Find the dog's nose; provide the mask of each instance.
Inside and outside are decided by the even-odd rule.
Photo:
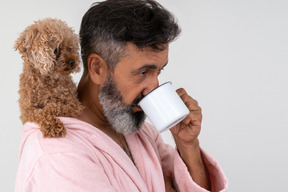
[[[69,60],[68,63],[70,66],[71,67],[73,67],[75,64],[75,60]]]

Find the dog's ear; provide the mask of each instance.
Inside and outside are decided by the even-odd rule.
[[[29,26],[21,33],[19,37],[15,42],[14,48],[16,52],[17,49],[21,55],[22,54],[23,54],[30,50],[32,46],[34,37],[35,37],[38,32],[37,28],[32,28],[32,26]]]
[[[19,50],[20,54],[21,54],[26,57],[30,62],[34,64],[34,68],[38,69],[42,75],[47,75],[51,69],[51,68],[54,64],[54,60],[55,59],[50,56],[54,53],[48,42],[49,40],[48,34],[39,30],[36,25],[31,25],[33,26],[28,27],[25,31],[21,33],[20,37],[16,40],[15,47],[14,45],[15,50]]]
[[[33,45],[31,51],[31,57],[33,58],[34,62],[34,67],[39,70],[42,75],[46,75],[50,72],[54,65],[55,59],[52,55],[56,55],[54,54],[54,50],[49,46],[49,38],[45,32],[45,34],[41,33],[38,38],[34,40]]]

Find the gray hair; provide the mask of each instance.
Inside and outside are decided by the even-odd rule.
[[[155,50],[163,50],[163,45],[170,43],[177,37],[180,32],[180,29],[171,13],[154,0],[108,0],[94,4],[85,14],[82,19],[80,30],[80,35],[81,53],[84,66],[87,70],[87,58],[92,53],[96,53],[104,59],[108,65],[109,69],[113,70],[120,59],[124,56],[125,52],[126,43],[131,42],[140,48],[150,47]]]

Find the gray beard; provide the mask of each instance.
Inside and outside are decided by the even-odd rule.
[[[99,101],[102,106],[104,113],[104,114],[111,125],[116,131],[117,132],[125,135],[126,134],[131,134],[139,130],[141,127],[146,117],[143,111],[141,111],[133,113],[132,109],[134,105],[138,103],[140,99],[136,99],[130,106],[125,105],[123,99],[123,98],[120,92],[117,88],[117,86],[115,82],[112,78],[110,74],[109,74],[107,79],[104,84],[102,89],[99,94]]]

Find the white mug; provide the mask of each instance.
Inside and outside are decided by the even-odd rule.
[[[173,127],[183,120],[189,113],[188,109],[182,100],[176,92],[172,87],[171,82],[166,82],[153,90],[149,93],[140,101],[138,105],[140,106],[151,122],[159,132],[162,132]]]

